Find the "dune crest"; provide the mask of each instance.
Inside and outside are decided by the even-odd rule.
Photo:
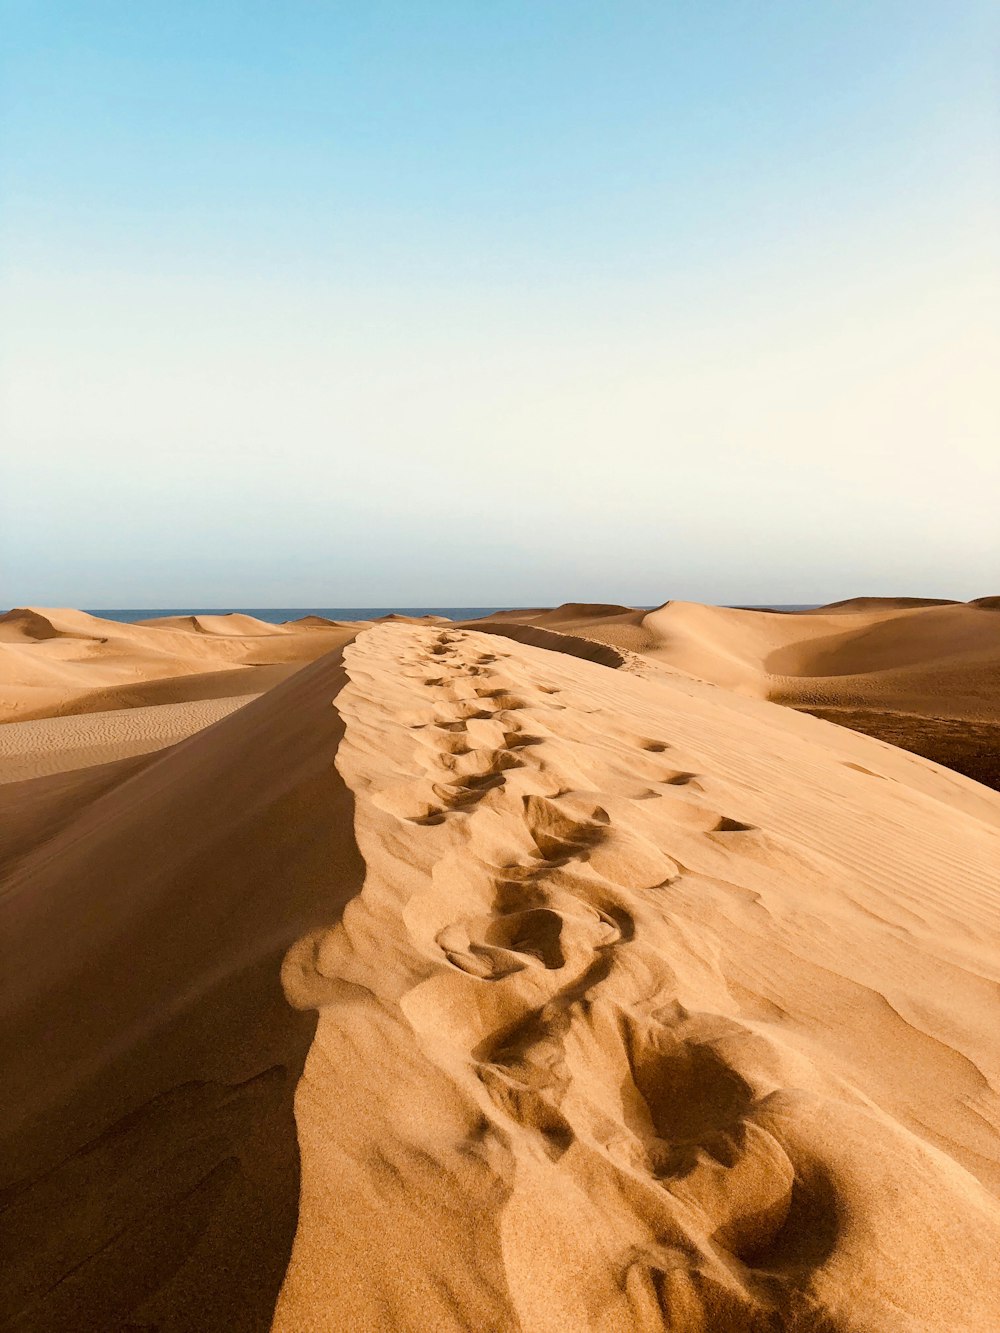
[[[295,1099],[303,1168],[298,1230],[274,1320],[277,1333],[368,1328],[522,1328],[535,1333],[645,1329],[929,1333],[996,1330],[995,1256],[1000,1248],[999,1068],[993,1025],[998,967],[1000,801],[989,792],[866,738],[678,676],[640,675],[484,633],[393,625],[364,632],[345,654],[349,682],[337,700],[346,725],[336,764],[353,793],[366,882],[337,927],[312,933],[286,955],[282,982],[293,1005],[319,1009],[318,1028]]]

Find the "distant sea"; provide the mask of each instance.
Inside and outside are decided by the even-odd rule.
[[[231,607],[222,608],[184,607],[180,608],[149,608],[87,609],[88,613],[99,617],[128,623],[155,618],[191,615],[223,615],[235,612],[252,616],[263,621],[275,624],[308,616],[320,616],[328,619],[345,620],[363,620],[374,619],[394,613],[416,617],[430,615],[442,616],[455,620],[480,618],[508,608],[490,607]]]
[[[141,608],[87,609],[88,613],[103,618],[128,623],[155,618],[189,615],[222,615],[235,612],[252,616],[262,621],[276,624],[309,616],[317,616],[337,620],[369,620],[392,614],[406,615],[416,617],[431,615],[442,616],[452,620],[463,620],[483,618],[501,611],[517,609],[512,607],[313,607]],[[785,612],[807,610],[817,604],[775,604],[767,608],[745,608],[750,609],[767,609]],[[652,610],[652,606],[638,609]]]

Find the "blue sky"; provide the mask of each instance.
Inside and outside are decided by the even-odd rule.
[[[652,604],[670,596],[723,601],[810,601],[862,592],[971,596],[998,590],[1000,457],[997,325],[1000,217],[1000,12],[993,3],[406,3],[0,3],[5,42],[0,67],[0,296],[7,314],[0,343],[0,602],[99,606],[509,604],[588,598]]]

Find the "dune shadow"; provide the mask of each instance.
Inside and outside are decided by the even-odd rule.
[[[353,797],[332,763],[344,726],[332,702],[345,680],[339,652],[307,668],[239,712],[143,765],[123,765],[121,782],[96,796],[84,782],[82,808],[68,815],[65,778],[57,787],[61,826],[7,867],[0,937],[5,956],[23,958],[2,998],[0,1053],[7,1075],[0,1099],[0,1242],[5,1258],[0,1285],[0,1328],[26,1333],[144,1330],[171,1333],[268,1330],[297,1225],[300,1172],[293,1097],[316,1028],[317,1012],[292,1009],[281,988],[281,965],[288,948],[309,931],[334,925],[363,882],[364,864],[353,839]],[[38,824],[38,792],[32,793],[31,818]]]

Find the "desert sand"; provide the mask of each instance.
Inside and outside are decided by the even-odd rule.
[[[0,1326],[18,1330],[439,1330],[946,1333],[1000,1328],[996,1262],[1000,1247],[1000,794],[937,763],[798,710],[840,707],[988,727],[996,724],[1000,615],[991,604],[847,604],[800,616],[669,603],[653,612],[581,605],[506,614],[481,624],[252,625],[238,619],[117,626],[72,612],[17,612],[0,622],[9,742],[0,833],[3,1065]]]
[[[970,603],[951,603],[919,598],[859,598],[804,613],[790,614],[670,602],[650,612],[621,607],[574,604],[550,610],[507,613],[496,620],[577,635],[633,651],[665,670],[675,670],[747,695],[777,701],[899,745],[1000,790],[1000,598],[985,597]]]

